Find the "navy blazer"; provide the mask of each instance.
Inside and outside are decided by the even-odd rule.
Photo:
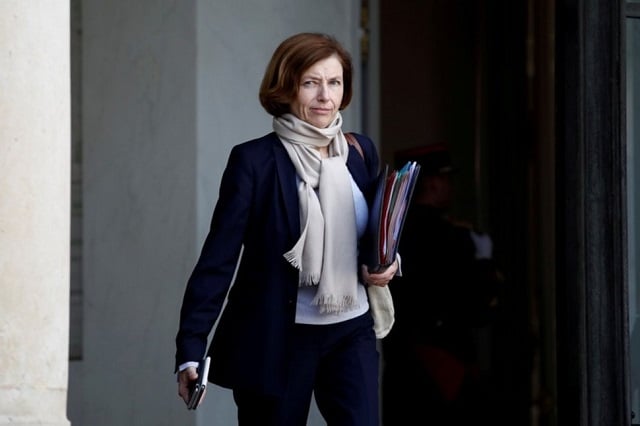
[[[218,199],[212,217],[210,229],[185,290],[176,340],[176,367],[184,362],[201,360],[206,352],[207,339],[216,321],[220,318],[207,353],[211,358],[209,380],[223,387],[246,389],[268,394],[280,395],[285,383],[289,338],[295,319],[299,272],[282,257],[296,242],[301,234],[295,169],[284,147],[274,132],[260,138],[239,144],[232,149],[221,182]],[[347,166],[354,180],[370,204],[379,168],[378,154],[372,141],[364,135],[355,135],[363,150],[364,158],[350,144]]]

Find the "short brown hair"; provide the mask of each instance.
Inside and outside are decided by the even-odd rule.
[[[348,106],[352,97],[352,89],[353,67],[351,57],[344,47],[332,36],[320,33],[299,33],[284,40],[275,50],[266,68],[260,88],[259,95],[260,102],[264,109],[270,114],[277,117],[290,112],[290,104],[297,94],[302,74],[314,64],[335,54],[338,58],[343,68],[343,98],[339,109],[342,110]]]

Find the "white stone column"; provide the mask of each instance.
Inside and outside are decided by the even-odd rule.
[[[70,167],[70,110],[69,5],[67,1],[53,0],[1,0],[0,5],[0,425],[69,425],[66,415],[68,368],[69,299]]]

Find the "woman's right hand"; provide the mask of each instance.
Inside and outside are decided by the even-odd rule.
[[[190,397],[190,386],[193,382],[197,380],[198,376],[197,371],[195,367],[188,367],[178,373],[178,394],[188,405]]]

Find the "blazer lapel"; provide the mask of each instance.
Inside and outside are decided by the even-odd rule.
[[[276,141],[273,148],[282,200],[284,200],[284,205],[290,233],[295,238],[300,235],[300,227],[299,210],[298,193],[296,185],[296,176],[295,169],[286,151],[279,140],[276,135]]]

